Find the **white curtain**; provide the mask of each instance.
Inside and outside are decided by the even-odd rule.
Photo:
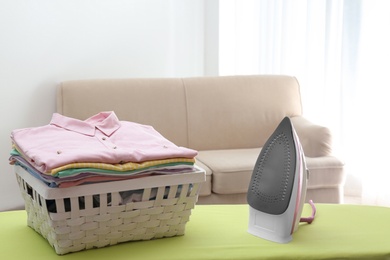
[[[362,4],[362,19],[358,66],[356,66],[356,77],[354,93],[351,103],[351,108],[348,112],[349,120],[345,127],[346,150],[351,166],[351,171],[361,179],[363,184],[363,203],[370,204],[376,204],[390,206],[390,139],[388,135],[390,131],[390,84],[389,80],[390,68],[390,32],[387,28],[390,24],[390,1],[382,0],[364,0]]]
[[[335,153],[346,161],[346,171],[350,179],[357,180],[349,191],[357,195],[362,193],[363,203],[371,204],[390,205],[389,179],[390,169],[386,164],[390,159],[390,138],[385,138],[389,132],[390,118],[386,118],[390,105],[389,84],[385,77],[390,73],[389,60],[390,39],[387,27],[390,23],[388,12],[390,5],[390,0],[276,0],[225,0],[219,2],[219,75],[256,74],[286,74],[296,76],[300,83],[305,117],[316,123],[330,127],[334,135]]]

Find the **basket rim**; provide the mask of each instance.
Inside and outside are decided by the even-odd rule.
[[[196,165],[194,166],[196,170],[192,172],[168,175],[158,175],[126,180],[89,184],[64,188],[55,188],[49,187],[28,172],[20,166],[14,165],[15,173],[25,181],[45,199],[60,199],[65,197],[84,196],[130,190],[159,187],[193,183],[201,183],[206,181],[206,177],[205,170]]]

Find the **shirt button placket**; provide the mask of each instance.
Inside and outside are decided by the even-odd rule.
[[[113,150],[117,150],[118,149],[117,145],[111,142],[109,137],[106,136],[101,133],[95,135],[98,135],[96,136],[100,141],[101,139],[101,143],[105,145],[104,146],[108,148]]]

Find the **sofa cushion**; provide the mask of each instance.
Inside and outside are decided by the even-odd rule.
[[[298,116],[302,114],[300,91],[299,85],[296,78],[288,76],[265,75],[240,76],[185,78],[183,82],[185,89],[187,103],[188,133],[188,143],[189,147],[200,151],[205,150],[232,149],[240,149],[261,147],[284,117]]]
[[[81,119],[83,120],[102,111],[114,111],[120,120],[135,122],[152,126],[165,137],[179,146],[184,146],[188,148],[186,100],[185,93],[181,79],[177,78],[157,79],[141,79],[133,78],[131,79],[100,79],[69,81],[63,82],[58,86],[57,103],[57,112],[66,116]]]
[[[212,173],[212,192],[219,194],[225,194],[246,193],[252,174],[254,166],[261,150],[260,148],[253,148],[249,149],[240,149],[218,150],[200,151],[197,157],[197,161],[202,162]],[[319,188],[338,188],[344,183],[343,164],[340,160],[332,156],[326,156],[328,157],[314,158],[306,157],[306,162],[309,172],[308,189]]]
[[[254,165],[261,149],[259,148],[252,148],[250,149],[239,149],[219,150],[199,151],[197,158],[197,161],[199,161],[206,165],[212,172],[212,192],[220,194],[225,194],[246,193],[252,173]]]

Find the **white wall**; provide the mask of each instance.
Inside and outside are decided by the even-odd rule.
[[[137,0],[0,0],[0,53],[1,119],[2,125],[0,131],[0,211],[24,207],[17,185],[13,171],[8,162],[11,145],[9,134],[14,129],[48,124],[55,109],[55,88],[57,83],[66,80],[94,78],[153,77],[172,77],[201,76],[207,74],[204,70],[204,12],[205,2],[196,0],[175,0],[167,1]]]

